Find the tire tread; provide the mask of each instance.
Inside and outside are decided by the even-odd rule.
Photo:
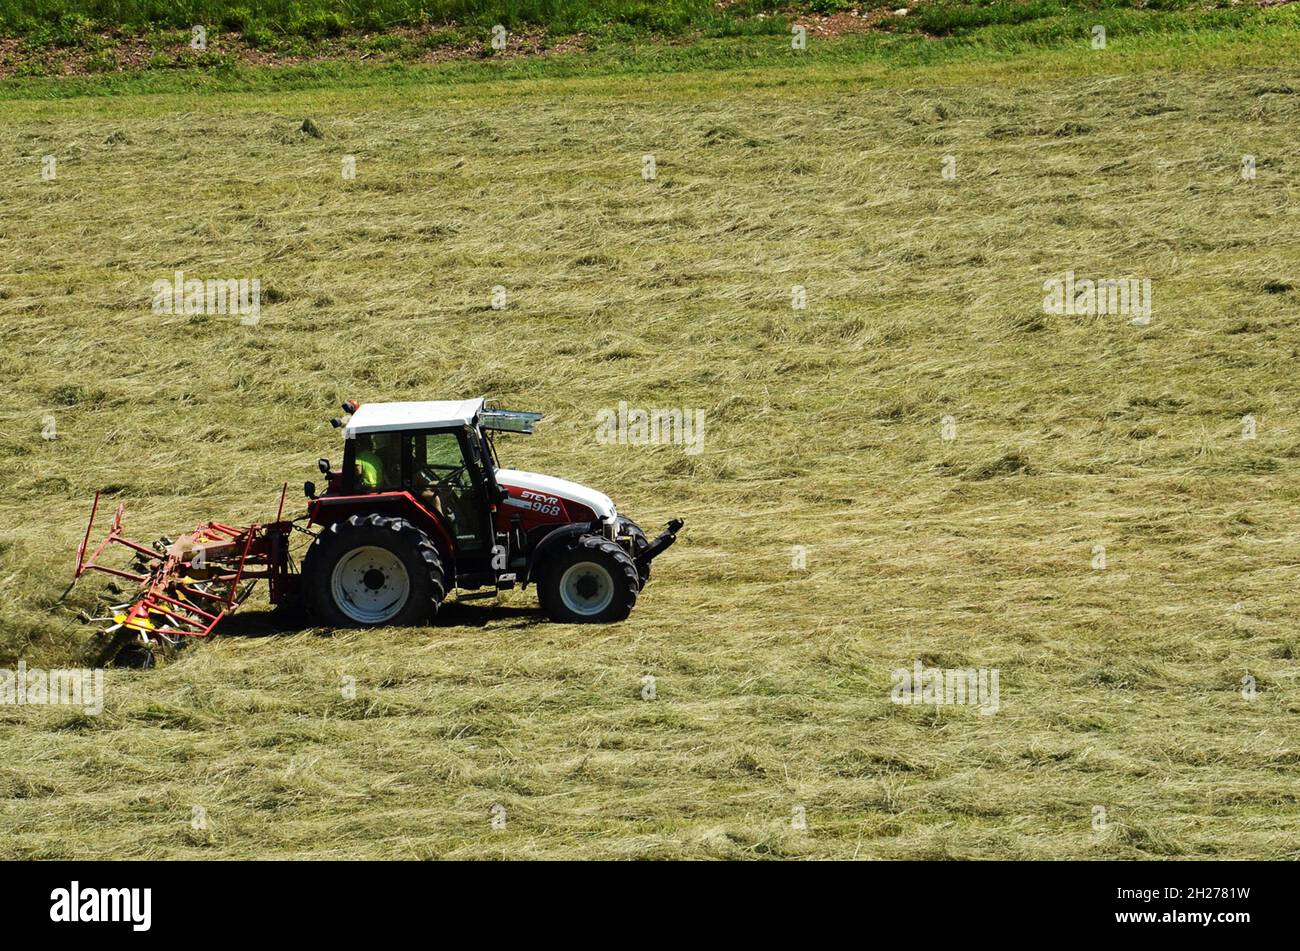
[[[348,535],[363,529],[387,529],[399,534],[420,561],[424,563],[429,586],[428,618],[436,613],[446,597],[447,589],[446,573],[441,555],[426,533],[405,518],[385,516],[373,513],[367,515],[354,515],[334,522],[320,532],[309,548],[303,562],[301,588],[304,603],[312,615],[319,620],[328,621],[337,610],[333,607],[329,592],[329,582],[322,568],[318,567],[334,547],[346,545]]]

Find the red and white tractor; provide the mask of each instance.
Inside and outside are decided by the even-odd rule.
[[[266,578],[272,604],[304,606],[318,622],[331,626],[413,625],[429,620],[453,589],[495,591],[533,583],[543,610],[556,622],[610,623],[627,617],[650,576],[652,561],[672,544],[683,522],[674,518],[653,541],[604,494],[574,482],[499,466],[494,440],[497,433],[531,433],[541,414],[494,409],[479,400],[343,404],[349,419],[331,421],[344,430],[343,460],[337,470],[324,458],[318,464],[326,479],[323,491],[306,482],[307,515],[283,521],[284,490],[275,522],[239,528],[211,521],[180,537],[143,545],[121,536],[121,505],[108,536],[88,558],[86,552],[99,496],[78,553],[74,582],[90,569],[136,582],[138,590],[129,602],[111,608],[108,632],[136,636],[144,646],[174,645],[180,636],[204,636],[247,597],[253,583]],[[98,559],[114,543],[136,553],[130,571],[103,565]],[[290,537],[295,529],[313,536],[297,573],[290,556]]]

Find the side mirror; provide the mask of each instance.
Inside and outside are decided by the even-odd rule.
[[[304,494],[308,499],[314,499],[316,496],[316,488],[314,483],[310,481],[306,481],[303,486]]]
[[[320,458],[318,461],[318,469],[322,474],[329,475],[331,467],[329,460],[325,458]]]

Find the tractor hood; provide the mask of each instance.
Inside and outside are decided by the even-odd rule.
[[[522,489],[553,495],[588,507],[600,518],[615,518],[616,511],[613,501],[606,495],[583,485],[570,481],[540,474],[508,468],[498,468],[495,473],[497,482],[503,487]]]

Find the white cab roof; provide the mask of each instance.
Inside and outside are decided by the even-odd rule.
[[[469,425],[483,408],[484,398],[461,401],[427,401],[372,403],[363,403],[351,417],[345,428],[345,439],[353,438],[356,434],[444,426]]]

